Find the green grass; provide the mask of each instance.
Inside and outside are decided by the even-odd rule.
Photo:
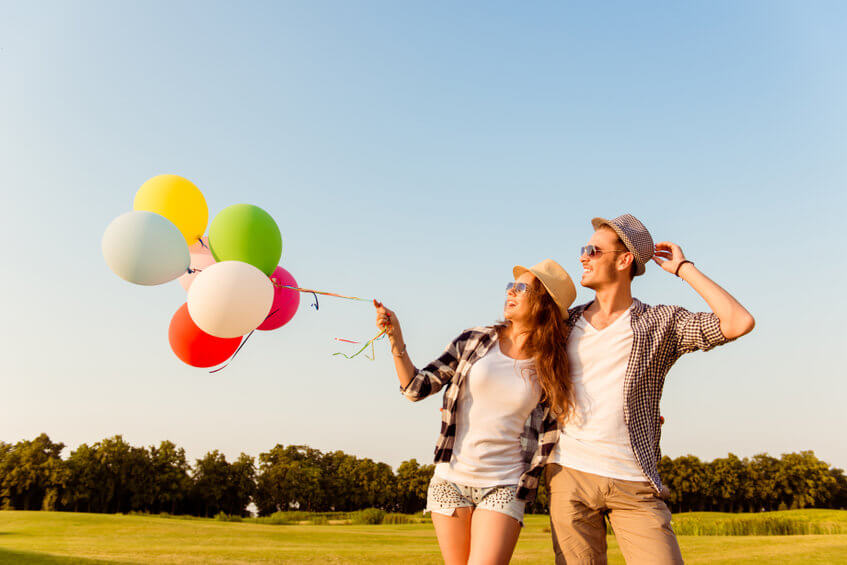
[[[260,523],[248,519],[242,522],[228,522],[211,519],[176,519],[164,516],[81,514],[69,513],[1,511],[0,516],[0,563],[86,564],[105,563],[412,563],[420,565],[442,563],[432,527],[428,524],[354,525],[277,525]],[[686,563],[735,564],[760,564],[778,562],[782,565],[805,563],[847,563],[847,535],[768,536],[679,536]],[[528,516],[513,561],[517,563],[551,563],[552,547],[546,516]],[[847,512],[823,511],[788,511],[810,520],[824,520],[847,523]],[[727,515],[708,513],[675,516],[675,520],[693,517],[704,521],[724,519]],[[610,564],[624,564],[614,539],[609,537]]]
[[[810,535],[847,534],[847,511],[814,509],[807,510],[794,510],[746,514],[732,514],[712,512],[695,512],[674,515],[672,524],[675,532],[679,535],[717,536]]]

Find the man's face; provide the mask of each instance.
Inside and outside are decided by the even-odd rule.
[[[616,234],[610,229],[601,228],[596,230],[589,240],[587,245],[592,245],[600,252],[593,257],[589,257],[585,254],[580,256],[580,261],[583,267],[581,282],[582,286],[595,290],[616,282],[621,276],[621,272],[616,268],[616,264],[623,253],[624,248],[620,243]]]

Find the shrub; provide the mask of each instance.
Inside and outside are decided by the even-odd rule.
[[[229,515],[222,511],[221,511],[213,517],[215,520],[229,522],[243,522],[243,517],[236,515]]]
[[[418,523],[413,517],[406,514],[398,513],[389,513],[384,516],[381,522],[383,524],[403,524]]]
[[[279,511],[268,516],[256,518],[255,521],[259,523],[278,525],[296,524],[302,521],[306,521],[311,519],[311,514],[304,511]]]
[[[351,519],[354,524],[381,524],[386,514],[384,510],[373,508],[368,508],[363,510],[355,512],[351,514]]]

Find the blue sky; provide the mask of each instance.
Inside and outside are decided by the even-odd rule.
[[[721,349],[684,357],[668,376],[662,407],[664,453],[712,457],[810,449],[835,466],[847,467],[845,442],[847,375],[841,354],[847,341],[843,217],[847,196],[846,10],[842,3],[735,2],[634,4],[385,2],[216,3],[0,2],[0,184],[6,257],[0,289],[3,299],[0,440],[12,442],[44,432],[72,447],[119,433],[136,446],[172,439],[196,459],[211,449],[256,455],[278,443],[302,443],[397,464],[410,457],[429,462],[439,425],[439,399],[412,405],[400,397],[386,345],[379,345],[376,362],[336,358],[334,337],[367,338],[374,334],[372,307],[326,298],[316,313],[305,299],[293,321],[276,332],[256,334],[231,366],[215,375],[183,365],[169,350],[167,324],[186,296],[177,282],[149,289],[124,282],[108,271],[99,249],[107,223],[131,208],[136,189],[155,174],[178,173],[198,184],[213,215],[232,203],[254,203],[275,216],[283,235],[283,265],[305,286],[381,299],[399,313],[414,362],[426,364],[463,328],[497,320],[511,267],[553,257],[577,277],[577,249],[590,237],[590,217],[634,213],[662,240],[675,240],[701,269],[737,296],[758,318],[755,333]],[[707,308],[691,289],[652,265],[633,289],[643,301]]]

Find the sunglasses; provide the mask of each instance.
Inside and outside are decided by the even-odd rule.
[[[509,282],[506,286],[506,290],[507,294],[511,289],[517,294],[522,294],[531,291],[531,285],[523,282]]]
[[[594,258],[604,253],[625,253],[629,250],[601,250],[597,248],[593,245],[587,245],[580,248],[580,258],[584,255],[590,258]]]

